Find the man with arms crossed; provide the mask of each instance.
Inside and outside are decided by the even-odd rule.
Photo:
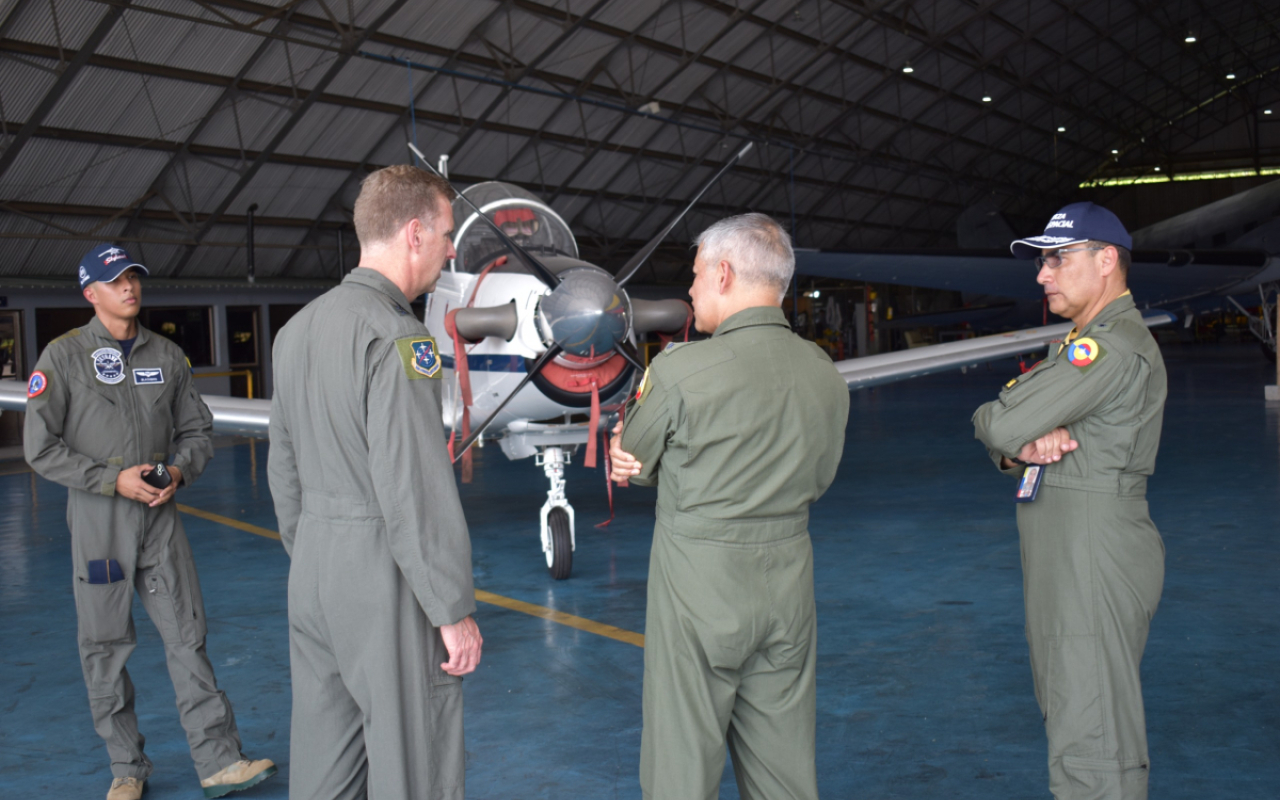
[[[411,300],[433,289],[446,260],[454,256],[449,184],[415,167],[400,165],[379,170],[365,179],[353,213],[361,251],[360,265],[340,285],[308,305],[284,327],[274,346],[275,383],[270,430],[269,478],[283,544],[292,558],[289,581],[290,654],[293,695],[290,795],[294,800],[440,800],[464,797],[463,700],[460,677],[476,669],[483,641],[471,615],[475,608],[469,536],[443,434],[440,355],[432,336],[410,308]]]
[[[612,441],[612,479],[658,486],[657,515],[648,582],[640,780],[645,799],[717,798],[727,740],[742,798],[816,798],[815,739],[816,629],[808,509],[832,483],[842,452],[849,405],[848,388],[823,350],[792,333],[779,306],[795,267],[789,234],[766,215],[748,214],[719,221],[700,235],[690,292],[697,330],[715,335],[705,341],[673,346],[655,358]]]
[[[136,323],[141,307],[141,276],[148,272],[121,248],[104,243],[87,252],[78,268],[79,288],[95,310],[94,320],[55,339],[43,351],[29,382],[24,435],[25,457],[38,474],[67,487],[80,655],[95,728],[106,743],[114,778],[107,800],[138,800],[154,767],[146,755],[134,708],[134,688],[125,665],[137,642],[131,612],[134,588],[161,636],[181,718],[206,798],[218,797],[257,784],[277,772],[271,760],[245,760],[231,704],[218,686],[205,646],[207,629],[202,596],[190,548],[173,497],[178,488],[195,482],[212,456],[211,415],[195,389],[188,361],[179,346]],[[163,489],[147,481],[167,471],[170,481]]]
[[[1020,482],[1017,516],[1024,573],[1026,624],[1036,696],[1044,716],[1049,748],[1050,789],[1058,800],[1142,800],[1147,797],[1149,766],[1139,669],[1149,629],[1163,586],[1164,548],[1145,499],[1147,479],[1154,471],[1166,394],[1166,375],[1162,357],[1126,286],[1132,239],[1112,212],[1088,202],[1069,205],[1052,217],[1043,235],[1012,243],[1013,253],[1020,258],[1035,258],[1050,310],[1075,322],[1073,332],[1034,369],[1006,384],[998,399],[980,407],[973,417],[976,435],[1005,474],[1039,473],[1038,487],[1029,477]]]

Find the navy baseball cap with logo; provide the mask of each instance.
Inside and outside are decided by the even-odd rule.
[[[101,243],[86,253],[79,264],[78,275],[79,285],[81,289],[96,281],[110,282],[129,268],[138,269],[144,275],[149,275],[148,270],[142,265],[134,261],[125,250],[110,243]]]
[[[1062,248],[1091,241],[1098,241],[1132,250],[1132,238],[1118,218],[1107,209],[1092,202],[1080,202],[1065,206],[1052,216],[1042,235],[1018,240],[1010,245],[1015,258],[1030,259],[1040,255],[1040,250]]]

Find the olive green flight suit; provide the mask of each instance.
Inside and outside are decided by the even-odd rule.
[[[358,267],[337,287],[306,306],[283,328],[274,345],[275,386],[270,424],[269,479],[283,543],[292,558],[289,579],[290,650],[293,698],[289,795],[296,800],[369,797],[373,800],[428,800],[464,797],[462,681],[439,668],[449,659],[437,627],[458,622],[475,611],[470,542],[443,433],[440,354],[428,332],[400,290],[377,271]]]
[[[195,389],[187,360],[178,345],[140,326],[129,359],[123,359],[118,343],[97,318],[49,343],[34,368],[45,377],[44,389],[31,388],[25,416],[24,447],[26,459],[38,474],[67,487],[79,648],[95,728],[106,743],[114,777],[148,778],[152,771],[134,710],[134,689],[125,665],[137,642],[131,611],[135,589],[162,638],[181,720],[200,779],[205,779],[240,759],[241,744],[231,705],[219,687],[205,649],[206,621],[195,565],[174,500],[154,508],[115,494],[116,478],[122,469],[154,461],[167,461],[180,470],[184,486],[196,481],[212,456],[212,416]],[[118,560],[124,580],[89,584],[89,560]]]
[[[1024,578],[1026,626],[1037,699],[1044,716],[1049,746],[1050,789],[1058,800],[1140,800],[1147,797],[1149,765],[1139,670],[1151,620],[1163,589],[1164,547],[1145,500],[1147,478],[1154,472],[1167,390],[1164,360],[1128,294],[1115,300],[1034,369],[1006,385],[997,400],[979,407],[973,418],[977,435],[998,466],[1003,456],[1016,457],[1022,446],[1060,426],[1066,427],[1080,447],[1047,468],[1035,501],[1016,505]],[[1021,475],[1022,467],[1005,472]]]
[[[832,483],[843,449],[849,402],[848,388],[823,350],[792,333],[780,308],[755,306],[725,319],[710,340],[671,347],[652,361],[638,396],[627,405],[621,447],[643,464],[637,485],[658,485],[657,514],[648,581],[640,780],[645,799],[714,798],[718,794],[727,737],[742,798],[816,798],[815,737],[816,628],[808,508]]]

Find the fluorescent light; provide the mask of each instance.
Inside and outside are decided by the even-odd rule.
[[[1189,32],[1185,38],[1184,42],[1189,44],[1197,42],[1197,40],[1193,33]]]
[[[992,102],[992,97],[988,95],[984,95],[982,98],[982,102],[987,103]]]
[[[1112,149],[1111,152],[1113,155],[1117,155],[1119,154],[1119,150],[1117,149]]]
[[[1225,76],[1227,80],[1234,80],[1237,78],[1236,77],[1235,73],[1229,73]]]
[[[1155,172],[1160,172],[1161,170],[1162,169],[1158,166],[1157,165],[1154,169]]]
[[[1066,128],[1064,126],[1060,126],[1057,128],[1057,132],[1061,133],[1065,133],[1066,132]]]
[[[903,67],[902,70],[904,73],[909,74],[913,73],[915,71],[908,61]]]
[[[1141,184],[1239,178],[1247,177],[1280,175],[1280,167],[1271,167],[1258,170],[1246,168],[1188,173],[1180,173],[1171,177],[1167,175],[1144,175],[1103,178],[1082,182],[1078,188],[1093,188],[1107,186],[1123,186]]]

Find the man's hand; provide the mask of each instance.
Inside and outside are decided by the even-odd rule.
[[[167,467],[172,479],[169,485],[164,489],[159,491],[159,496],[148,504],[151,507],[156,507],[162,505],[170,500],[174,495],[178,487],[182,480],[182,475],[179,469],[175,466]],[[143,474],[151,471],[151,467],[146,467]]]
[[[1062,456],[1078,448],[1078,442],[1071,438],[1069,431],[1063,427],[1059,427],[1032,442],[1025,444],[1020,451],[1018,458],[1026,463],[1046,465],[1061,460]]]
[[[453,676],[460,676],[473,672],[480,662],[483,641],[477,624],[470,615],[457,623],[440,626],[441,635],[449,657],[449,661],[440,665],[442,670]]]
[[[614,427],[610,439],[610,447],[609,451],[611,463],[610,479],[619,484],[627,482],[629,478],[638,475],[641,471],[642,465],[629,453],[622,450],[620,444],[623,424],[620,420]]]
[[[152,465],[144,464],[121,470],[117,476],[115,489],[117,494],[134,501],[155,505],[162,492],[143,481],[142,475],[152,470]],[[170,488],[177,484],[175,480]]]

